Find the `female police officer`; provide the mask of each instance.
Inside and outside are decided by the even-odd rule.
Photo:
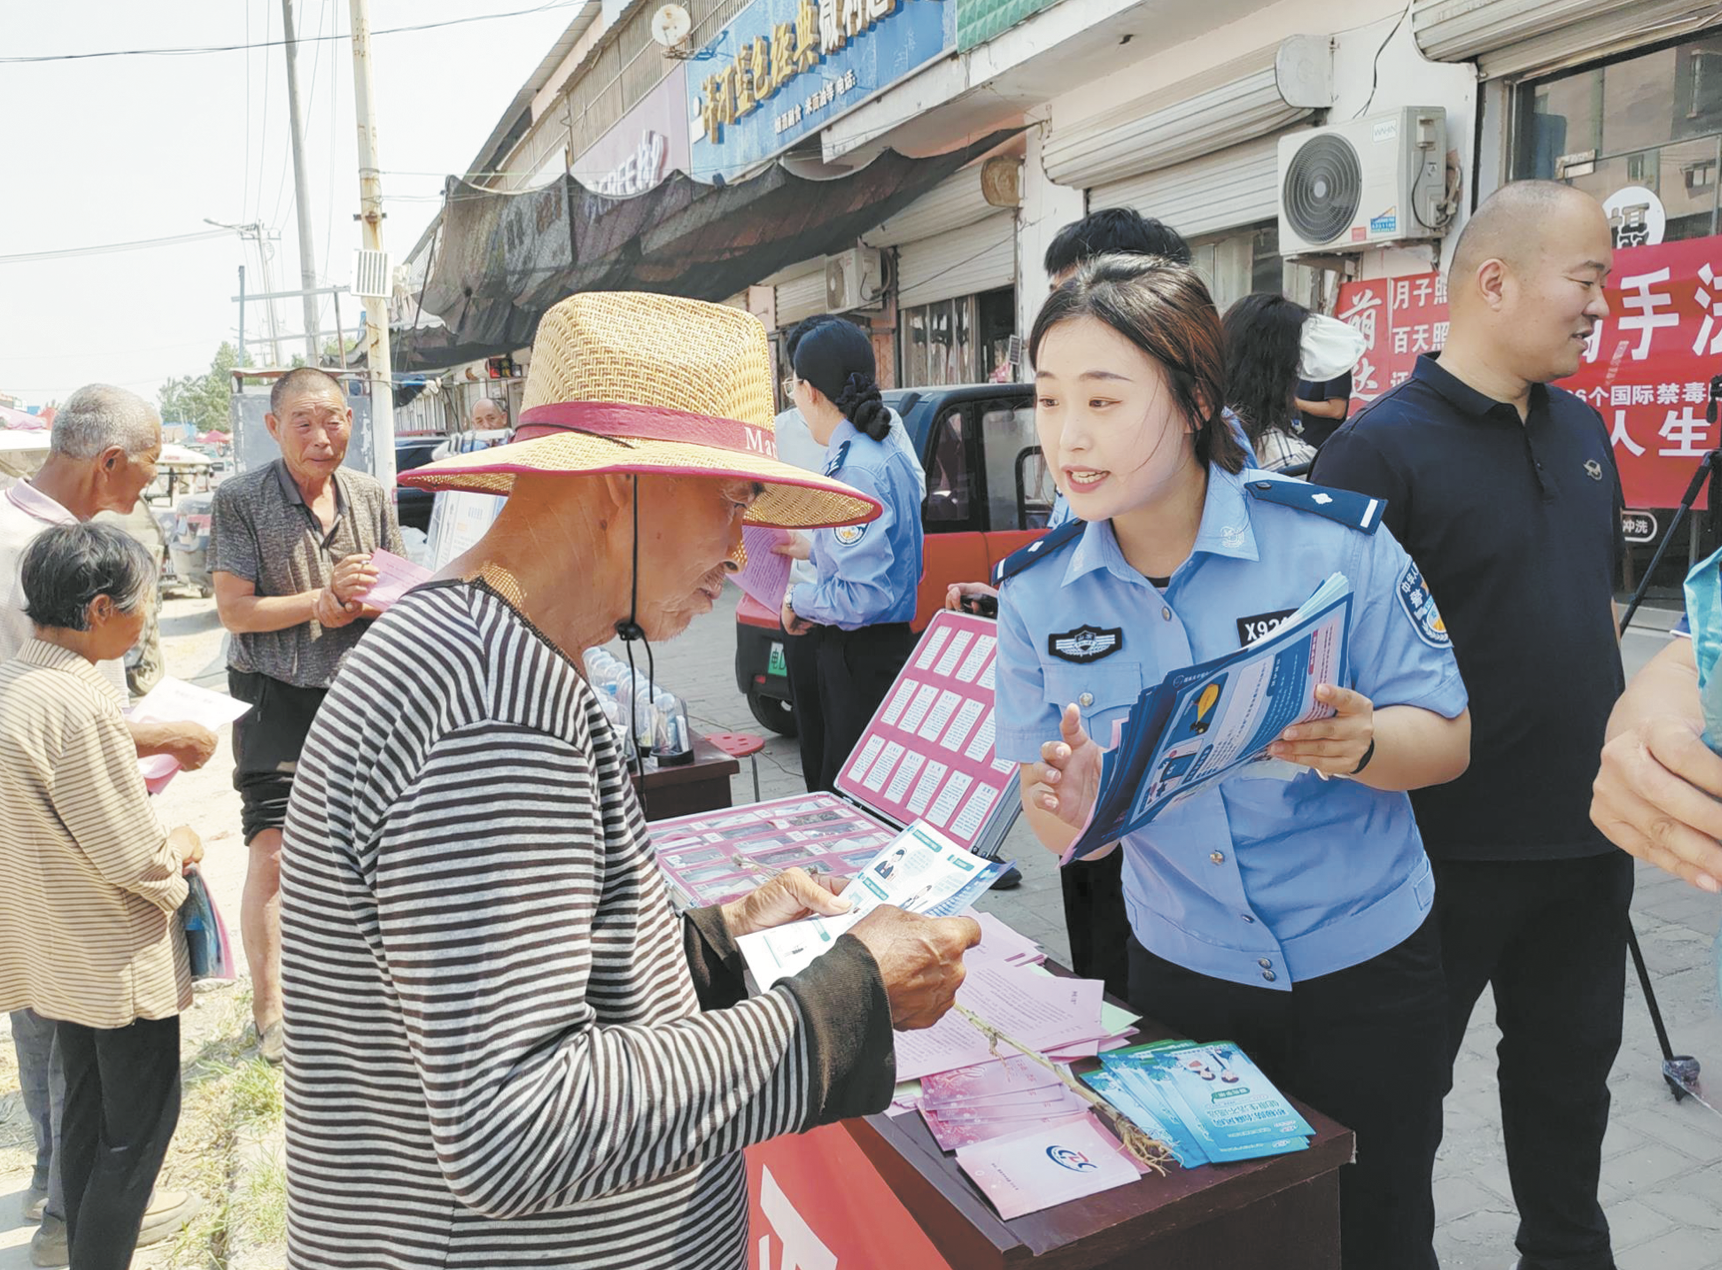
[[[1186,267],[1112,256],[1094,262],[1050,297],[1031,332],[1040,443],[1078,518],[1007,561],[1001,590],[997,679],[997,753],[1020,762],[1023,808],[1043,844],[1062,851],[1089,815],[1099,779],[1099,745],[1141,692],[1171,671],[1234,651],[1290,614],[1330,573],[1343,572],[1355,592],[1350,628],[1350,682],[1317,688],[1336,716],[1287,729],[1264,762],[1193,795],[1123,842],[1132,1004],[1188,1036],[1235,1040],[1290,1090],[1357,1132],[1357,1162],[1342,1172],[1342,1246],[1346,1267],[1434,1268],[1431,1169],[1440,1134],[1445,1022],[1437,930],[1428,918],[1434,886],[1405,790],[1453,779],[1468,762],[1467,700],[1444,630],[1409,558],[1385,530],[1372,500],[1255,472],[1242,479],[1243,453],[1220,418],[1225,365],[1222,328],[1203,282]]]
[[[795,655],[813,661],[813,673],[791,678],[805,779],[808,790],[832,790],[839,772],[914,646],[910,628],[924,559],[920,510],[925,491],[925,476],[901,421],[884,405],[877,385],[873,349],[866,335],[847,321],[832,319],[804,325],[792,343],[793,376],[788,392],[814,437],[827,451],[826,471],[880,501],[881,517],[865,525],[815,531],[809,546],[804,539],[784,550],[811,557],[818,578],[789,588],[780,617],[789,636],[807,636]]]

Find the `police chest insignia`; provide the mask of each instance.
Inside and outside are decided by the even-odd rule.
[[[1121,649],[1123,641],[1121,628],[1099,629],[1091,627],[1082,627],[1069,632],[1049,634],[1048,639],[1048,650],[1055,657],[1077,663],[1089,663],[1105,657]]]
[[[861,541],[868,527],[867,524],[852,525],[840,527],[833,529],[833,535],[837,543],[844,546],[853,546]]]
[[[1586,460],[1584,467],[1584,471],[1592,480],[1601,482],[1603,475],[1602,465],[1596,459]]]
[[[1246,646],[1271,633],[1297,610],[1286,609],[1237,618],[1237,627],[1241,645]]]
[[[1426,581],[1414,563],[1408,563],[1397,585],[1397,594],[1401,605],[1419,638],[1432,647],[1445,648],[1451,647],[1451,640]]]

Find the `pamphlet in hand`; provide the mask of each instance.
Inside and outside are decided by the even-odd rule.
[[[1345,576],[1336,573],[1323,582],[1303,605],[1271,633],[1235,653],[1171,673],[1159,685],[1142,693],[1119,729],[1114,746],[1103,758],[1100,792],[1090,822],[1065,853],[1061,863],[1082,859],[1150,823],[1166,807],[1259,758],[1289,725],[1334,715],[1332,708],[1315,700],[1315,688],[1321,684],[1344,684],[1352,590]]]
[[[225,694],[202,688],[174,678],[165,678],[125,713],[131,721],[163,723],[191,722],[213,731],[230,724],[250,710],[250,705]],[[138,766],[150,794],[160,793],[180,769],[179,763],[170,755],[161,754],[139,759]]]
[[[378,578],[369,590],[360,598],[363,603],[380,611],[385,611],[399,601],[412,588],[430,579],[433,575],[432,571],[385,550],[379,549],[372,552],[370,563],[377,570]]]
[[[790,533],[778,528],[748,525],[743,527],[743,541],[746,553],[746,563],[740,570],[729,575],[729,580],[735,583],[749,596],[775,613],[781,609],[788,586],[793,558],[778,553],[775,548],[790,541]]]
[[[810,918],[742,936],[737,942],[749,972],[762,989],[805,968],[874,908],[891,904],[910,912],[936,916],[955,914],[981,896],[1010,864],[972,855],[926,824],[917,821],[879,850],[843,893],[853,907],[839,916]]]

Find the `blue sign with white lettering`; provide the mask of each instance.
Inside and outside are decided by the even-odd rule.
[[[732,178],[792,146],[946,53],[955,45],[955,0],[755,0],[688,62],[692,147],[692,175],[697,179]]]

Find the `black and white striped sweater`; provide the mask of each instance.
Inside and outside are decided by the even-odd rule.
[[[888,1002],[873,958],[851,937],[797,979],[744,1001],[735,949],[714,910],[679,919],[671,911],[615,737],[576,666],[483,583],[434,583],[399,603],[346,660],[304,746],[287,821],[283,868],[283,960],[286,997],[289,1263],[295,1270],[502,1267],[744,1267],[747,1216],[742,1146],[885,1106],[894,1076]]]

